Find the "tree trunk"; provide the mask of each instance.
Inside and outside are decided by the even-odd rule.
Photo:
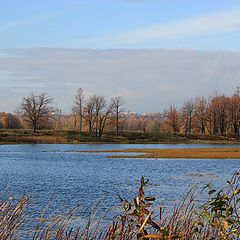
[[[81,135],[82,133],[82,107],[80,107],[80,111],[79,122],[79,129]]]
[[[36,133],[37,125],[36,127],[36,122],[33,122],[33,132]]]
[[[116,122],[116,136],[120,135],[119,134],[119,117],[117,113]]]

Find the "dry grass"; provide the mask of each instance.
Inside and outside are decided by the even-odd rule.
[[[105,132],[101,138],[96,137],[93,133],[83,132],[81,135],[78,131],[62,130],[40,130],[36,132],[38,133],[33,133],[31,129],[0,129],[0,144],[10,144],[33,143],[54,143],[119,143],[137,143],[141,144],[148,143],[210,143],[239,143],[240,137],[231,135],[227,136],[212,135],[204,134],[196,134],[187,136],[181,135],[172,135],[166,132],[154,133],[148,132],[144,133],[139,131],[121,131],[121,136],[116,137],[115,132],[111,131]]]
[[[22,143],[26,143],[43,144],[53,144],[66,143],[66,139],[64,137],[54,136],[23,136],[21,137],[9,139],[11,140]]]
[[[30,197],[24,196],[18,201],[12,196],[6,197],[5,191],[1,194],[0,207],[0,239],[5,240],[18,240],[22,239],[43,240],[119,240],[148,240],[153,239],[172,240],[176,239],[197,240],[220,240],[227,239],[232,240],[239,239],[240,235],[240,205],[239,207],[240,196],[239,175],[236,175],[226,186],[219,190],[212,189],[210,183],[205,188],[208,192],[208,198],[202,206],[197,206],[197,197],[199,193],[194,186],[183,199],[181,199],[172,211],[162,219],[162,211],[161,206],[155,207],[153,205],[154,197],[147,197],[145,191],[148,180],[141,179],[141,184],[137,196],[131,201],[125,200],[119,196],[123,206],[123,211],[108,225],[102,225],[100,221],[95,219],[94,208],[90,211],[87,220],[77,226],[71,224],[77,208],[55,216],[52,214],[45,216],[48,205],[42,212],[37,222],[30,219],[25,214],[26,210],[29,206]]]
[[[67,141],[64,137],[54,136],[8,136],[8,137],[3,140],[4,139],[1,139],[0,144],[57,144],[68,143]]]
[[[85,151],[88,152],[96,152],[117,153],[143,153],[145,154],[131,155],[118,155],[108,156],[106,157],[117,158],[180,158],[201,159],[240,159],[240,149],[239,147],[236,147],[232,148],[207,148],[175,149],[132,149],[122,150],[90,151]]]

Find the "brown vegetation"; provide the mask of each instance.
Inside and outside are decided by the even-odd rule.
[[[53,101],[53,98],[49,97],[46,93],[42,93],[37,96],[32,93],[27,97],[23,97],[21,102],[17,110],[17,114],[24,119],[28,126],[32,128],[34,133],[35,133],[37,129],[46,128],[51,124],[51,120],[52,118],[51,113],[53,112],[53,108],[51,105]]]
[[[77,208],[58,215],[54,214],[46,215],[47,206],[40,214],[39,219],[29,219],[25,212],[29,207],[31,198],[28,196],[23,196],[18,202],[13,196],[7,197],[4,191],[1,195],[0,206],[0,238],[6,240],[16,239],[50,240],[93,240],[97,239],[110,240],[148,240],[152,239],[171,240],[177,239],[200,240],[222,240],[227,239],[232,240],[239,239],[240,235],[239,201],[240,199],[239,178],[237,173],[228,184],[219,190],[211,188],[211,183],[206,185],[205,190],[208,194],[207,200],[203,201],[203,204],[198,205],[199,191],[193,186],[190,190],[166,216],[163,216],[163,212],[161,206],[154,206],[155,197],[151,196],[146,196],[147,190],[146,186],[149,180],[145,180],[142,176],[140,186],[136,197],[131,202],[118,195],[124,209],[108,224],[102,224],[103,220],[94,218],[94,210],[90,210],[87,220],[77,225],[73,223]]]
[[[109,139],[110,133],[115,133],[118,142],[122,139],[127,141],[136,140],[136,133],[141,136],[139,140],[142,142],[174,142],[180,138],[188,140],[195,139],[211,139],[220,140],[223,135],[225,139],[233,138],[238,140],[240,131],[240,97],[235,94],[231,97],[216,93],[208,98],[203,97],[198,97],[194,100],[185,101],[182,107],[178,108],[172,105],[162,113],[142,114],[144,115],[123,113],[124,98],[120,96],[113,97],[109,103],[104,96],[94,94],[86,99],[83,89],[80,88],[76,91],[74,103],[71,114],[62,114],[60,110],[53,111],[51,104],[53,99],[43,93],[38,96],[32,94],[28,97],[23,98],[19,110],[20,115],[16,116],[10,114],[0,113],[0,129],[28,129],[32,127],[34,131],[47,129],[50,130],[79,132],[79,138],[86,136],[94,136],[105,142],[104,137]],[[112,134],[112,141],[116,140],[115,136]],[[81,143],[81,139],[73,139],[77,141]],[[172,133],[174,136],[169,137]]]
[[[122,153],[143,153],[145,154],[131,155],[123,155],[109,156],[107,157],[122,158],[179,158],[200,159],[240,159],[240,149],[239,147],[231,148],[225,147],[227,148],[202,148],[180,149],[137,149],[115,150],[95,151],[91,151],[91,152]]]
[[[33,133],[32,130],[14,129],[0,129],[0,144],[19,143],[48,143],[46,144],[55,143],[127,143],[170,143],[239,143],[240,137],[235,135],[226,136],[216,135],[196,134],[186,135],[188,136],[177,134],[179,135],[174,135],[169,133],[159,132],[161,133],[154,132],[130,131],[121,131],[121,135],[117,136],[115,131],[105,131],[101,138],[95,136],[95,133],[83,132],[81,135],[78,131],[58,130],[40,130],[36,133]]]
[[[167,110],[165,111],[166,115],[166,122],[169,126],[172,131],[175,135],[178,130],[185,133],[185,135],[193,133],[212,134],[218,134],[223,135],[232,134],[239,135],[240,121],[240,97],[235,94],[231,97],[226,97],[224,94],[220,95],[216,93],[214,96],[209,97],[208,101],[205,97],[199,97],[195,99],[195,101],[190,100],[184,103],[183,107],[179,110],[172,106]]]

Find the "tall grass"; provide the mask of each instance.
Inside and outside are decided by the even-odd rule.
[[[198,240],[203,239],[205,240],[240,239],[240,198],[239,175],[235,174],[233,178],[221,189],[212,189],[211,183],[205,186],[204,191],[207,191],[207,198],[203,204],[199,206],[197,200],[201,191],[194,185],[185,196],[176,205],[169,214],[163,217],[161,206],[154,206],[155,197],[151,196],[147,196],[146,186],[149,180],[142,178],[138,192],[135,198],[131,201],[126,200],[122,196],[118,196],[123,210],[109,224],[105,224],[97,218],[95,213],[94,208],[90,210],[86,221],[83,221],[77,225],[72,223],[78,207],[60,214],[51,214],[46,216],[47,209],[50,202],[42,212],[37,220],[31,220],[26,214],[28,208],[30,204],[30,196],[23,196],[18,202],[13,196],[7,197],[5,191],[1,194],[0,211],[0,239],[6,240],[15,239],[19,239],[46,240],[50,239],[59,240],[83,239],[85,240],[100,239],[108,240],[157,239],[167,240],[180,239]]]

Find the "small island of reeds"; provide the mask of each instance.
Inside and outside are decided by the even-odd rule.
[[[92,152],[96,152],[117,153],[138,153],[135,155],[116,155],[108,156],[106,157],[117,158],[177,158],[200,159],[240,159],[240,147],[224,147],[220,148],[188,148],[176,149],[178,148],[172,149],[136,149],[116,150],[94,151],[90,151]]]

